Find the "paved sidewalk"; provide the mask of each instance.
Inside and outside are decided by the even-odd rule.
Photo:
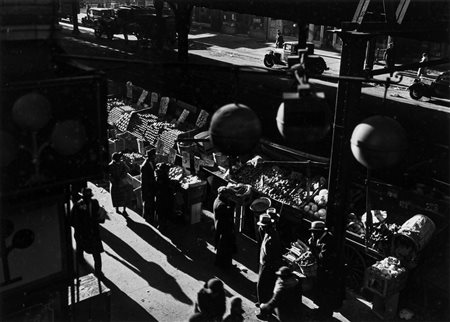
[[[255,312],[258,251],[257,244],[238,233],[239,252],[234,261],[237,268],[230,271],[223,271],[213,265],[215,253],[213,245],[212,214],[205,210],[201,223],[193,225],[171,223],[166,231],[160,232],[143,220],[139,214],[133,211],[128,211],[128,217],[117,214],[112,206],[108,191],[89,182],[89,187],[93,189],[95,197],[106,209],[110,218],[102,226],[101,233],[105,250],[102,256],[105,283],[111,290],[111,311],[112,321],[161,321],[166,322],[186,321],[193,312],[193,306],[197,292],[205,281],[215,276],[221,279],[226,286],[228,301],[233,296],[240,296],[243,300],[245,321],[259,321],[255,316]],[[341,310],[334,314],[334,321],[375,321],[379,319],[371,312],[371,304],[353,294],[349,293]],[[303,321],[314,321],[314,309],[318,308],[308,297],[303,297],[305,313]],[[91,255],[84,255],[87,261],[92,268],[93,262]]]

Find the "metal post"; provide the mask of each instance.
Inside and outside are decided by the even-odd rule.
[[[332,281],[329,292],[324,292],[326,296],[333,296],[334,298],[326,299],[325,303],[333,303],[334,308],[341,306],[345,292],[344,247],[349,196],[350,173],[356,162],[351,154],[350,143],[351,134],[356,124],[354,111],[359,107],[361,91],[361,82],[345,80],[339,80],[336,100],[329,174],[329,194],[326,223],[327,228],[333,233],[335,254],[331,254],[335,259],[326,262],[330,263],[328,280]],[[339,34],[343,41],[340,70],[340,76],[362,76],[366,45],[368,34],[353,32],[343,32]]]

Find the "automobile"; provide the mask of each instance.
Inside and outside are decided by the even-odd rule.
[[[95,27],[96,24],[99,19],[112,19],[115,17],[115,13],[114,9],[110,8],[105,8],[95,7],[87,10],[86,15],[86,16],[82,18],[81,23],[83,26],[90,27]]]
[[[450,99],[450,71],[446,71],[438,76],[431,84],[427,84],[422,80],[418,78],[414,80],[413,84],[408,88],[409,92],[411,98],[418,100],[423,97],[427,97],[429,98],[434,97]]]
[[[297,41],[291,41],[287,42],[284,42],[282,48],[277,48],[269,51],[264,57],[263,63],[266,67],[270,68],[276,65],[281,65],[290,67],[289,64],[288,57],[294,55],[298,55],[299,46]],[[314,45],[311,43],[307,43],[308,54],[305,60],[306,70],[313,74],[322,74],[324,71],[329,69],[326,64],[325,60],[321,57],[313,54],[314,50]]]

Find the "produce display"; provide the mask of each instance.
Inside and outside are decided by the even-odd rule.
[[[328,192],[323,189],[326,185],[326,179],[318,175],[308,179],[303,173],[292,171],[286,168],[280,167],[276,165],[273,166],[262,163],[256,164],[247,164],[232,173],[231,180],[250,185],[259,192],[266,195],[271,198],[295,208],[303,210],[307,203],[311,202],[310,208],[315,205],[313,213],[307,212],[312,215],[320,209],[326,206]],[[321,190],[320,198],[316,199],[322,206],[317,205],[313,198],[318,195]],[[326,216],[326,212],[324,208],[321,212],[322,219]],[[309,195],[307,188],[309,185]]]
[[[311,252],[306,244],[299,240],[296,241],[292,243],[287,253],[283,255],[284,260],[295,270],[299,269],[298,270],[306,276],[315,276],[316,274],[317,264],[315,256]]]
[[[386,279],[396,278],[400,277],[400,275],[405,273],[406,269],[401,265],[400,260],[394,257],[387,257],[382,260],[378,261],[368,269],[374,272],[374,274],[377,274]]]
[[[187,189],[190,186],[201,182],[201,180],[198,176],[194,175],[188,175],[183,177],[182,177],[180,181],[180,184],[183,189]]]
[[[391,244],[393,238],[400,228],[400,226],[394,223],[386,223],[387,211],[377,210],[373,210],[372,212],[373,218],[374,216],[372,229],[370,237],[367,241],[367,246],[372,248],[383,254],[387,254],[390,252]],[[359,236],[360,238],[365,239],[366,231],[366,227],[364,217],[360,220],[354,213],[349,213],[347,220],[347,230]],[[374,217],[378,215],[378,218]]]
[[[184,171],[182,167],[180,166],[172,166],[169,170],[169,178],[170,180],[174,180],[179,181],[184,174]]]

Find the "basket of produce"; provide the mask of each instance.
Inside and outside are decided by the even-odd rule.
[[[297,263],[302,273],[307,277],[313,277],[317,275],[317,263],[315,258],[311,252],[309,251],[305,251],[307,252],[302,253],[299,258],[298,257]]]
[[[394,257],[387,257],[382,260],[377,262],[366,269],[364,286],[372,292],[384,297],[397,293],[403,289],[405,285],[407,277],[407,270],[401,265],[400,260]]]

